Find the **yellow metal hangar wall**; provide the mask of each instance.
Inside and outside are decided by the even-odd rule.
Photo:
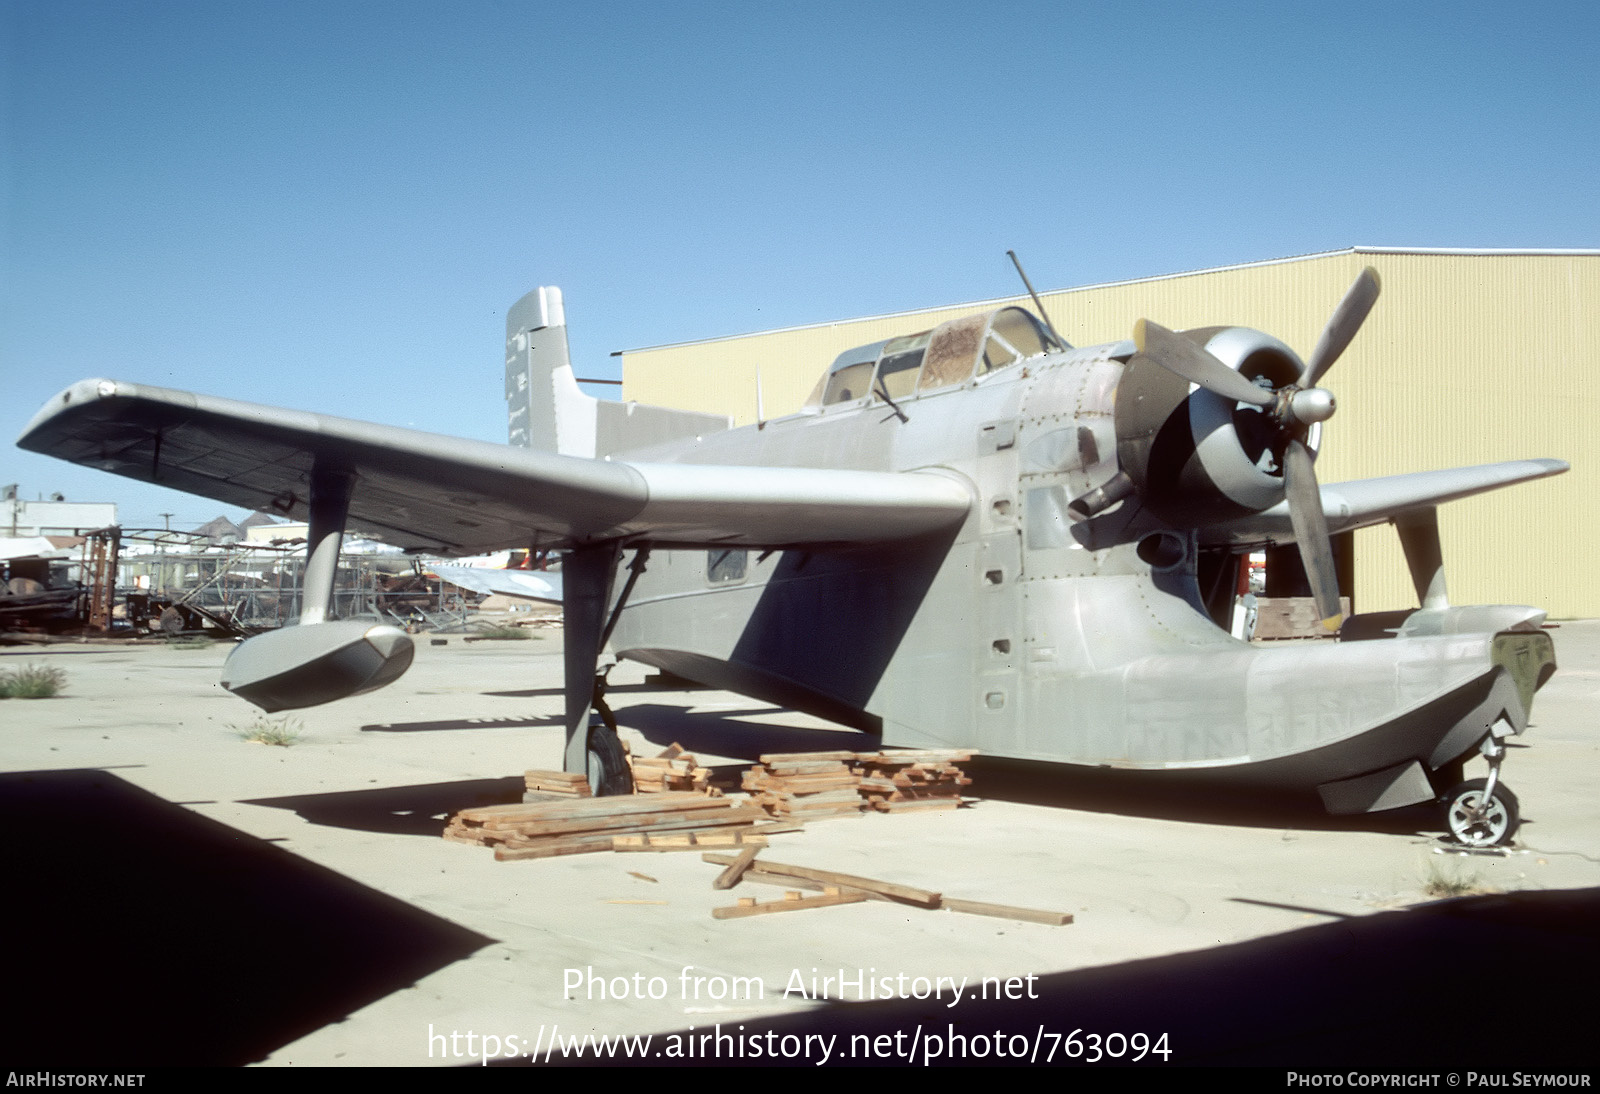
[[[1360,333],[1324,381],[1338,398],[1339,411],[1325,427],[1316,472],[1323,483],[1533,457],[1556,457],[1573,465],[1568,474],[1441,506],[1438,515],[1452,603],[1518,603],[1544,607],[1554,619],[1600,617],[1600,587],[1593,558],[1600,539],[1600,250],[1463,250],[1357,247],[1345,250],[1039,294],[1061,336],[1081,347],[1129,338],[1136,320],[1147,317],[1173,329],[1229,324],[1265,330],[1306,356],[1343,293],[1364,266],[1374,266],[1382,280],[1382,297]],[[626,400],[732,415],[739,426],[755,421],[757,367],[768,419],[797,411],[834,358],[848,348],[933,327],[948,319],[1030,300],[1020,296],[623,352],[623,396]],[[1360,613],[1415,606],[1417,601],[1394,530],[1384,525],[1356,533],[1354,603]]]

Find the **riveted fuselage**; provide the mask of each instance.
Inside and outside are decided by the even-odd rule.
[[[970,487],[974,504],[956,533],[921,542],[825,551],[794,549],[760,555],[717,548],[655,552],[612,637],[619,655],[864,728],[881,728],[886,744],[972,747],[997,755],[1139,769],[1199,768],[1309,786],[1434,754],[1440,736],[1489,690],[1493,669],[1486,634],[1361,643],[1315,642],[1268,648],[1235,640],[1204,615],[1197,590],[1195,529],[1173,526],[1134,496],[1088,520],[1069,512],[1067,504],[1118,472],[1117,398],[1132,345],[1123,343],[1041,355],[959,385],[896,399],[899,415],[879,397],[864,397],[628,458],[693,463],[927,472],[957,477]]]

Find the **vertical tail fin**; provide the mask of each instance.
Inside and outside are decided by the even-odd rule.
[[[570,363],[561,289],[552,286],[535,289],[514,303],[507,311],[505,397],[508,403],[509,444],[569,455],[593,457],[728,429],[732,421],[725,416],[599,400],[580,391]]]
[[[509,444],[570,455],[595,456],[595,400],[578,389],[570,364],[564,308],[559,287],[540,287],[522,297],[508,309],[506,324],[506,386]]]

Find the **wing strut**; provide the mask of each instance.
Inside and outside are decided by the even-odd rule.
[[[1423,609],[1440,609],[1449,607],[1436,507],[1430,506],[1401,513],[1393,518],[1420,603]]]
[[[306,707],[374,690],[398,679],[411,664],[414,652],[410,638],[396,627],[359,620],[329,622],[342,540],[357,476],[346,468],[325,466],[319,461],[310,475],[309,524],[298,624],[259,634],[236,646],[225,663],[221,683],[226,689],[269,712]]]
[[[347,471],[328,469],[318,466],[311,478],[306,558],[302,581],[302,598],[299,622],[301,626],[324,623],[327,619],[331,608],[339,554],[356,476]]]

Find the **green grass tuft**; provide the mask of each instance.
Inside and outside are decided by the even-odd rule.
[[[286,747],[295,744],[303,734],[304,728],[300,720],[287,716],[281,716],[274,718],[259,714],[255,721],[247,726],[233,726],[244,742]]]
[[[27,665],[17,669],[0,672],[0,698],[17,698],[36,699],[56,696],[65,686],[66,674],[61,668]]]

